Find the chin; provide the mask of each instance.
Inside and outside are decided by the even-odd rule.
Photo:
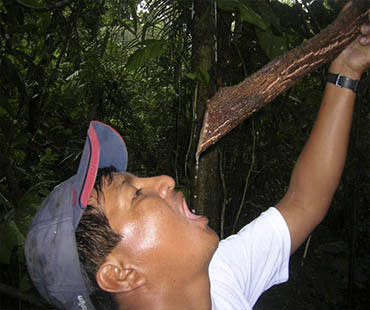
[[[207,230],[217,242],[217,246],[219,241],[219,237],[218,235],[211,227],[207,226]]]
[[[216,250],[218,246],[220,240],[218,235],[213,229],[209,228],[210,236],[209,245],[212,250],[212,255]]]

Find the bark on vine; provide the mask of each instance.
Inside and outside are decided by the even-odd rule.
[[[344,13],[340,15],[334,23],[304,44],[274,59],[257,72],[252,75],[239,84],[231,87],[220,88],[214,96],[208,101],[196,153],[196,158],[210,146],[215,143],[244,120],[263,107],[281,93],[291,87],[300,79],[324,64],[335,58],[359,33],[359,26],[368,19],[369,11],[369,1],[354,0],[352,4]]]

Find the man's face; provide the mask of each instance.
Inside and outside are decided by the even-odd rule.
[[[207,271],[210,260],[218,244],[218,235],[207,226],[208,220],[205,216],[194,215],[189,209],[181,192],[174,191],[175,181],[167,176],[162,176],[147,178],[140,178],[128,173],[114,173],[113,183],[104,182],[100,202],[100,206],[104,211],[112,228],[122,236],[122,240],[116,250],[120,251],[127,261],[134,262],[145,273],[157,281],[161,279],[166,280],[193,277],[194,273]]]

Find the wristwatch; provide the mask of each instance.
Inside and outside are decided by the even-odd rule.
[[[330,72],[328,72],[327,78],[327,82],[333,83],[334,84],[339,87],[343,88],[347,88],[352,90],[352,91],[356,93],[359,84],[359,80],[354,80],[340,74],[334,74]]]

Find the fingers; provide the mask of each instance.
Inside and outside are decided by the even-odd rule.
[[[362,45],[369,45],[370,43],[370,36],[361,36],[359,39],[359,43]]]
[[[364,24],[361,26],[361,33],[364,35],[369,35],[370,33],[370,24],[368,23]]]
[[[362,24],[361,31],[361,36],[359,38],[359,43],[362,45],[366,45],[370,44],[370,24],[368,23],[363,25]]]

